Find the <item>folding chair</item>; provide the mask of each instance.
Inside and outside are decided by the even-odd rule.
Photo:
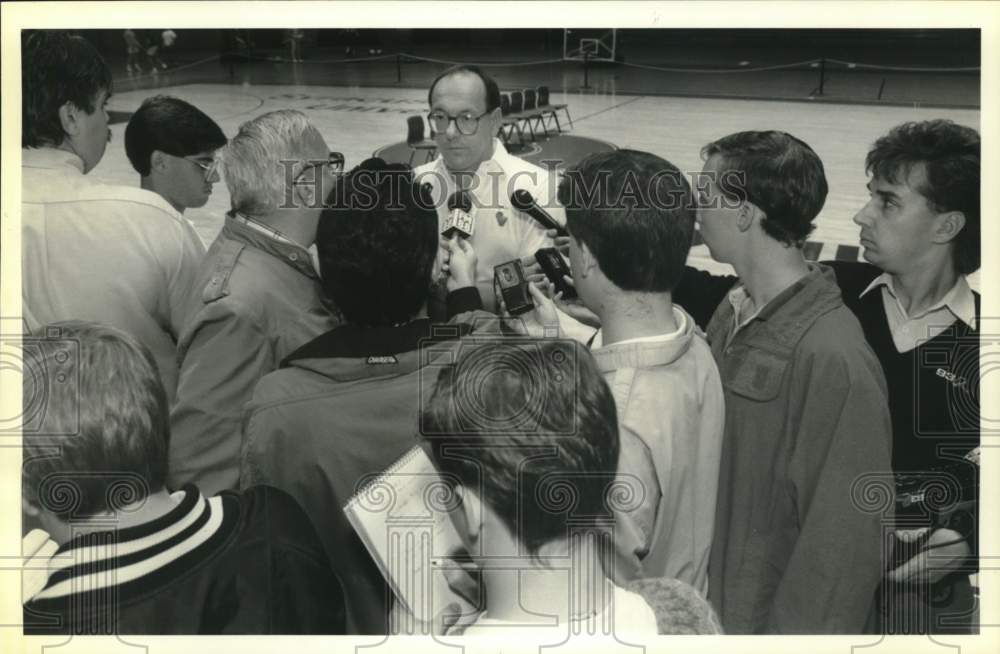
[[[548,132],[543,117],[543,112],[536,107],[536,93],[535,89],[529,88],[523,90],[524,104],[522,114],[529,126],[533,123],[538,125],[547,136]]]
[[[524,141],[523,134],[520,127],[518,119],[511,116],[511,100],[509,94],[503,93],[501,96],[501,109],[502,119],[500,133],[502,141],[506,144],[510,142],[516,131],[520,143]]]
[[[537,90],[538,96],[537,107],[547,113],[551,111],[552,116],[555,118],[559,131],[562,131],[558,118],[558,111],[564,111],[570,127],[572,129],[572,121],[568,109],[568,105],[564,104],[549,104],[549,88],[546,86],[539,86]]]
[[[536,135],[532,126],[527,120],[523,113],[524,106],[523,101],[523,95],[522,91],[514,91],[510,93],[511,103],[511,107],[510,118],[514,119],[520,122],[524,122],[531,133],[532,140],[535,140]]]
[[[411,150],[409,161],[409,166],[413,166],[414,157],[418,151],[425,151],[425,156],[424,163],[430,161],[436,154],[437,144],[432,140],[424,138],[424,123],[423,116],[408,116],[407,121],[408,132],[407,135],[407,144]]]

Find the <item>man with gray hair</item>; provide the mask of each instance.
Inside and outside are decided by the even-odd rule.
[[[337,326],[334,310],[324,299],[308,248],[313,245],[324,200],[344,160],[330,153],[322,136],[301,112],[285,110],[266,113],[242,125],[222,154],[223,175],[231,197],[232,208],[218,237],[210,247],[199,273],[200,297],[190,305],[178,346],[180,374],[177,402],[171,413],[170,488],[193,482],[209,495],[238,485],[242,410],[258,380],[300,346]]]

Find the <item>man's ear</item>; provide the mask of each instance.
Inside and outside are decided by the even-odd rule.
[[[318,176],[311,179],[304,177],[301,181],[294,186],[299,205],[295,208],[316,208],[317,203],[318,187],[322,186],[322,181]],[[318,168],[313,168],[312,175],[319,176],[322,174]]]
[[[966,220],[963,212],[959,211],[950,211],[938,215],[935,219],[935,225],[931,237],[932,242],[937,243],[947,243],[955,239],[965,226]]]
[[[81,118],[84,111],[72,102],[67,100],[59,109],[58,113],[63,132],[70,137],[74,137],[79,135],[82,129],[81,122]]]
[[[596,258],[589,249],[589,248],[582,240],[576,240],[580,250],[580,255],[581,269],[579,272],[581,278],[585,278],[594,273],[598,266]],[[577,271],[573,271],[575,275]],[[576,238],[572,236],[570,238]]]
[[[497,136],[502,126],[502,111],[500,107],[496,107],[489,115],[489,118],[492,122],[493,126],[492,131],[492,136]]]
[[[151,172],[154,170],[161,172],[165,171],[167,167],[167,155],[161,151],[155,149],[150,156],[150,166]]]
[[[752,202],[744,201],[738,210],[736,223],[738,228],[741,232],[746,232],[753,225],[755,218],[760,219],[764,217],[764,213]]]
[[[466,545],[471,551],[474,544],[479,542],[483,526],[482,502],[478,495],[463,485],[459,484],[454,487],[459,500],[459,506],[456,512],[458,520],[463,523],[457,526],[460,533],[466,541]]]

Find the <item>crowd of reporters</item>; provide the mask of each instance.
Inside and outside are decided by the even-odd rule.
[[[828,195],[823,163],[808,144],[782,131],[740,132],[705,145],[703,171],[687,174],[657,155],[629,150],[593,154],[559,175],[510,155],[498,139],[499,88],[482,70],[464,65],[441,73],[427,95],[440,156],[415,170],[371,158],[350,170],[304,114],[277,110],[246,121],[230,139],[206,113],[175,97],[152,96],[129,118],[124,148],[141,181],[137,189],[88,180],[107,148],[111,74],[96,50],[80,37],[38,31],[22,38],[22,278],[24,315],[44,370],[72,382],[49,385],[42,422],[24,437],[24,512],[30,550],[57,550],[50,571],[25,592],[26,631],[153,633],[390,633],[407,623],[381,569],[341,510],[365,479],[386,470],[416,444],[423,446],[460,501],[455,518],[468,565],[448,580],[472,609],[427,618],[417,632],[505,635],[555,613],[558,627],[611,615],[614,633],[883,633],[975,630],[975,601],[967,577],[977,568],[978,297],[965,278],[979,268],[979,134],[943,119],[900,125],[875,142],[864,162],[872,198],[857,214],[866,263],[808,262],[801,250]],[[943,473],[961,481],[944,508],[893,502],[898,476]],[[183,212],[203,204],[222,178],[232,202],[221,231],[207,251]],[[696,224],[714,259],[732,265],[736,275],[718,276],[686,266]],[[600,557],[570,534],[581,523],[611,526],[612,547]],[[549,561],[572,559],[604,593],[576,593]],[[553,476],[572,480],[576,505],[556,511],[541,498]],[[490,557],[521,558],[517,574],[491,568]],[[565,277],[541,264],[543,255],[562,263]],[[867,501],[880,483],[887,501]],[[631,502],[608,499],[624,487]]]

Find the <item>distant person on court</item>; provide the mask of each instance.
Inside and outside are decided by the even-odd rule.
[[[431,184],[442,229],[449,215],[449,198],[458,191],[467,190],[471,197],[474,232],[468,240],[477,251],[479,261],[476,283],[488,311],[498,310],[493,287],[493,266],[515,259],[533,259],[536,250],[553,244],[542,226],[528,215],[512,207],[511,194],[516,190],[526,190],[558,223],[565,224],[565,214],[555,200],[557,181],[553,173],[509,154],[497,136],[501,124],[500,93],[496,82],[477,67],[461,65],[446,70],[432,82],[428,95],[429,111],[428,120],[439,154],[435,160],[415,169],[415,174]]]
[[[615,402],[605,376],[582,344],[565,339],[511,339],[463,348],[452,364],[442,368],[420,422],[433,459],[457,498],[451,516],[473,563],[480,567],[483,610],[474,623],[447,633],[528,638],[539,644],[556,644],[577,633],[626,637],[662,633],[719,633],[718,624],[708,603],[688,585],[674,579],[657,579],[659,592],[644,596],[615,584],[603,566],[601,542],[611,525],[619,460],[619,433]],[[490,565],[493,560],[509,562],[504,565]]]
[[[339,172],[322,135],[299,111],[283,110],[264,114],[243,124],[223,151],[223,171],[233,207],[197,274],[198,297],[191,307],[176,351],[181,371],[177,402],[171,414],[170,487],[195,482],[208,493],[238,486],[242,412],[258,380],[279,365],[293,351],[339,323],[323,294],[308,248],[315,242],[317,222],[326,196]]]
[[[890,470],[891,431],[884,374],[854,314],[845,306],[832,269],[805,260],[801,249],[826,198],[827,184],[821,160],[807,144],[787,133],[770,131],[735,133],[703,147],[704,171],[696,176],[699,229],[714,259],[732,264],[740,278],[718,301],[707,324],[707,336],[720,371],[726,400],[726,419],[713,550],[709,568],[709,598],[718,611],[727,633],[779,633],[822,634],[862,632],[871,613],[882,566],[881,515],[862,510],[852,498],[852,484],[864,474]],[[688,269],[673,297],[702,320],[709,304],[695,286],[700,276]]]
[[[169,28],[162,31],[160,35],[161,43],[161,49],[160,51],[161,57],[166,67],[173,65],[173,61],[169,60],[169,54],[172,50],[177,40],[177,35],[175,31]]]
[[[24,375],[25,398],[49,392],[36,430],[25,438],[22,482],[23,510],[42,524],[58,548],[46,566],[49,578],[25,605],[25,634],[256,634],[343,633],[345,598],[309,520],[288,494],[263,486],[210,496],[192,484],[171,493],[166,486],[169,432],[167,399],[152,355],[135,339],[114,327],[79,321],[50,324],[31,337],[36,375]],[[38,389],[31,384],[62,375],[65,382]]]
[[[590,339],[591,351],[615,398],[621,441],[620,470],[624,484],[640,484],[635,493],[644,499],[633,511],[618,515],[616,579],[664,576],[679,579],[707,594],[709,558],[712,545],[724,420],[723,391],[713,354],[694,319],[672,301],[671,292],[683,271],[693,235],[695,216],[690,186],[685,175],[672,164],[649,153],[624,150],[588,156],[564,175],[559,198],[566,208],[570,236],[569,255],[575,289],[583,303],[595,313],[602,327]]]
[[[155,29],[144,30],[144,46],[147,57],[151,66],[151,73],[158,74],[160,69],[165,69],[168,67],[159,57],[161,42],[161,33]]]
[[[143,72],[141,62],[144,49],[136,33],[133,29],[130,28],[123,31],[123,37],[126,48],[126,73],[130,75]]]
[[[496,329],[497,317],[483,311],[474,280],[477,259],[471,245],[454,240],[442,251],[437,216],[429,192],[414,182],[410,168],[371,158],[342,178],[319,222],[317,242],[324,294],[341,310],[345,323],[323,333],[286,356],[279,369],[261,378],[246,412],[241,486],[264,483],[286,490],[301,503],[315,523],[351,601],[347,626],[351,633],[387,633],[392,599],[381,572],[355,533],[327,519],[346,504],[366,475],[381,473],[417,443],[422,391],[465,335]],[[426,312],[433,287],[441,281],[446,285],[449,323],[438,330]]]
[[[186,209],[205,206],[212,191],[212,186],[219,181],[216,152],[226,144],[226,138],[221,129],[210,117],[189,103],[174,97],[160,95],[148,98],[131,117],[125,130],[125,150],[131,164],[140,175],[140,186],[158,194],[173,206],[176,211],[183,214]]]
[[[111,136],[106,106],[112,90],[111,72],[94,47],[84,39],[61,32],[39,31],[22,35],[22,307],[29,330],[56,321],[72,319],[99,320],[129,332],[153,352],[170,401],[175,396],[178,372],[175,352],[187,305],[198,292],[195,275],[206,250],[193,228],[167,201],[153,192],[133,187],[101,184],[86,176],[100,163]]]

